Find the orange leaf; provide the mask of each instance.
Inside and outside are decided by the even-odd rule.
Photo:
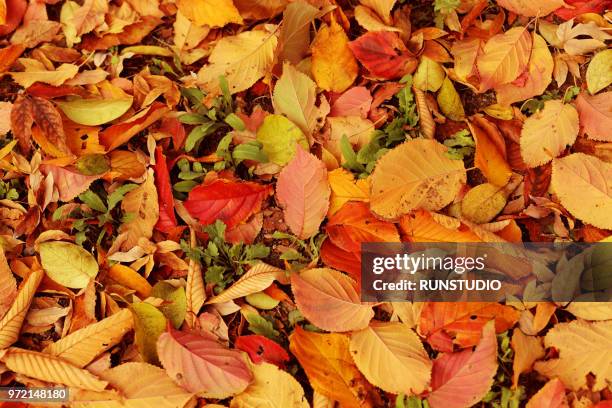
[[[404,239],[413,242],[481,242],[480,238],[458,220],[454,218],[429,212],[424,210],[418,210],[402,217],[399,224]]]
[[[505,186],[508,182],[512,174],[512,171],[506,160],[506,148],[504,138],[496,127],[481,115],[475,115],[468,123],[476,144],[475,161],[475,166],[481,170],[489,182],[498,186]]]
[[[100,135],[100,143],[105,146],[108,151],[113,150],[131,139],[135,135],[166,115],[170,110],[165,104],[158,102],[154,102],[151,106],[133,117],[121,123],[111,126],[103,131]]]
[[[576,99],[576,105],[579,115],[579,122],[582,129],[587,135],[589,139],[597,140],[601,141],[612,142],[612,134],[609,129],[612,129],[612,91],[608,91],[592,96],[584,92],[580,93]]]
[[[304,369],[313,388],[317,392],[339,402],[341,406],[350,407],[372,407],[372,403],[369,397],[370,386],[354,364],[349,348],[349,336],[335,333],[327,334],[308,332],[298,326],[290,337],[290,349]]]
[[[468,347],[477,344],[483,327],[489,320],[495,319],[495,328],[498,334],[507,330],[515,324],[521,314],[513,308],[496,303],[474,302],[449,303],[441,302],[429,302],[423,306],[419,323],[419,331],[421,335],[426,336],[434,349],[445,351],[450,351],[447,340],[452,339],[453,343],[461,347]]]

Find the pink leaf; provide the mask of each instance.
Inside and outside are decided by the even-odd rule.
[[[66,202],[72,201],[76,197],[88,189],[92,182],[102,177],[102,175],[89,176],[78,173],[77,171],[53,165],[44,164],[40,166],[41,171],[46,175],[52,174],[54,183],[59,193],[59,197],[61,201]]]
[[[205,397],[223,399],[241,392],[245,389],[252,380],[253,376],[242,353],[238,351],[228,349],[213,337],[206,337],[192,333],[177,331],[168,325],[168,332],[162,333],[157,342],[157,349],[160,361],[170,377],[180,386],[191,392],[198,393]]]
[[[484,326],[481,340],[474,351],[466,350],[455,353],[443,354],[434,361],[431,385],[433,392],[429,395],[427,400],[432,408],[467,408],[472,406],[482,399],[490,389],[493,382],[493,378],[497,370],[497,343],[494,322],[490,321]]]
[[[579,115],[579,122],[582,129],[587,135],[589,139],[612,142],[612,134],[610,130],[612,127],[612,90],[591,96],[584,92],[578,95],[575,102]]]
[[[565,385],[557,378],[551,380],[542,387],[529,401],[526,406],[526,408],[569,408],[568,402],[565,395]]]
[[[342,94],[334,103],[331,109],[330,116],[338,117],[353,116],[360,116],[365,119],[369,113],[371,104],[373,99],[368,89],[364,87],[353,87]]]
[[[155,182],[157,189],[159,205],[159,218],[155,228],[163,232],[169,232],[177,226],[177,224],[174,212],[174,201],[168,168],[165,155],[163,153],[161,147],[157,147],[155,153],[156,164],[154,168],[155,172]]]
[[[277,185],[277,198],[280,204],[284,209],[284,218],[291,231],[301,239],[309,238],[318,232],[320,225],[324,218],[329,206],[329,199],[331,192],[327,177],[326,167],[321,161],[311,154],[305,151],[298,144],[296,155],[292,160],[279,174]]]
[[[254,363],[258,364],[264,361],[282,367],[289,361],[289,355],[279,344],[261,335],[247,335],[243,336],[240,336],[236,339],[235,344],[236,348],[247,352]]]

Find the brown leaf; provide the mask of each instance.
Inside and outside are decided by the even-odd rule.
[[[50,142],[61,151],[68,155],[72,154],[66,143],[66,138],[61,117],[58,111],[52,103],[45,99],[33,96],[31,97],[32,103],[32,115],[35,123],[40,128],[47,139]]]
[[[31,138],[32,134],[31,129],[34,122],[33,113],[32,101],[29,97],[25,97],[21,94],[20,94],[13,105],[11,113],[11,129],[13,134],[18,141],[21,149],[23,153],[27,153],[31,150],[32,146]]]

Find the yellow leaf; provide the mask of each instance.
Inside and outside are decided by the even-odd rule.
[[[209,299],[206,303],[209,304],[223,303],[258,292],[262,291],[270,286],[275,279],[282,278],[285,271],[262,262],[257,264],[250,269],[237,281],[229,288],[218,295]]]
[[[358,74],[358,66],[354,56],[348,45],[349,40],[347,35],[341,26],[334,20],[332,20],[331,26],[325,25],[318,30],[312,45],[312,73],[318,86],[324,90],[336,92],[343,92],[351,86]]]
[[[154,363],[158,363],[158,359],[156,345],[159,336],[166,331],[167,321],[163,313],[154,306],[145,302],[141,302],[130,305],[134,317],[135,339],[134,341],[144,361]]]
[[[504,193],[504,188],[488,183],[483,183],[469,190],[461,202],[461,213],[463,217],[472,222],[479,224],[483,224],[492,220],[504,207],[506,203],[506,196]]]
[[[176,19],[173,26],[174,30],[174,45],[180,50],[189,50],[194,48],[210,33],[210,27],[201,27],[194,24],[182,14],[179,9],[176,15]]]
[[[612,69],[610,68],[612,65],[612,49],[607,49],[596,54],[592,59],[587,69],[586,76],[587,87],[590,93],[594,94],[606,87],[612,82]]]
[[[535,363],[535,370],[549,378],[557,377],[569,388],[576,391],[587,386],[587,375],[592,372],[595,377],[591,390],[596,392],[606,388],[612,380],[612,339],[612,321],[595,322],[591,323],[580,320],[576,320],[568,323],[559,323],[549,330],[545,338],[545,344],[547,348],[553,347],[559,351],[559,358]]]
[[[291,351],[296,357],[306,373],[314,391],[339,402],[342,407],[373,407],[368,398],[369,385],[354,363],[349,350],[349,338],[345,335],[335,333],[327,334],[308,332],[298,326],[289,338]]]
[[[9,309],[0,321],[0,350],[5,349],[17,341],[25,317],[29,309],[32,300],[37,288],[41,281],[44,275],[43,271],[40,270],[36,271],[32,271],[20,288],[14,301]]]
[[[385,24],[392,25],[391,12],[397,0],[361,0],[360,3],[364,6],[368,7],[376,12],[380,18],[384,21]]]
[[[242,24],[243,20],[238,11],[231,0],[177,0],[177,5],[180,12],[189,19],[199,26],[222,27],[230,23]]]
[[[596,302],[574,301],[567,306],[566,310],[575,316],[585,320],[597,321],[602,320],[612,320],[612,302]]]
[[[88,371],[75,366],[57,357],[43,353],[17,348],[9,348],[7,352],[1,359],[8,369],[17,373],[40,380],[79,388],[87,390],[98,391],[103,391],[108,383],[101,380]]]
[[[462,186],[466,181],[466,174],[463,161],[450,159],[445,155],[447,148],[434,140],[414,139],[402,144],[385,154],[379,161],[373,172],[371,182],[371,211],[385,218],[394,219],[415,209],[422,208],[427,210],[436,211],[446,206],[455,198]]]
[[[26,72],[11,72],[10,74],[17,83],[26,89],[36,82],[40,82],[55,86],[60,86],[67,80],[74,77],[78,72],[78,67],[73,64],[61,64],[56,70],[52,71],[46,70],[43,64],[35,60],[32,60],[23,58],[19,60],[26,66]],[[29,61],[24,63],[24,60],[31,60]]]
[[[520,142],[521,155],[525,163],[530,167],[536,167],[547,163],[564,151],[568,145],[573,145],[578,134],[579,128],[578,112],[571,104],[565,104],[559,100],[549,100],[544,103],[544,108],[531,116],[525,121],[521,131]]]
[[[253,365],[253,371],[254,381],[240,394],[233,398],[230,404],[230,408],[277,407],[307,408],[310,406],[307,401],[301,386],[294,377],[272,364],[264,363]]]
[[[541,339],[538,337],[525,335],[521,330],[517,328],[513,332],[511,343],[512,348],[515,354],[513,362],[513,373],[512,382],[514,390],[517,387],[520,374],[530,371],[535,361],[541,359],[545,354]]]
[[[278,43],[277,35],[262,31],[247,31],[234,36],[225,37],[218,41],[209,58],[209,64],[204,66],[198,73],[198,77],[209,90],[218,90],[218,84],[219,76],[225,76],[232,94],[248,89],[267,73],[274,60],[274,53]]]
[[[56,282],[70,288],[82,288],[86,287],[90,280],[96,277],[98,273],[99,267],[93,255],[81,247],[73,243],[56,241],[48,241],[40,244],[39,249],[42,266],[49,277]]]
[[[477,57],[477,66],[483,86],[487,89],[511,82],[517,78],[526,68],[531,53],[532,41],[529,31],[524,27],[515,27],[502,34],[498,34],[489,39],[485,45],[482,54]]]
[[[536,1],[528,0],[498,0],[498,4],[502,7],[519,15],[529,17],[535,17],[537,16],[541,18],[549,14],[559,8],[564,6],[565,4],[563,0],[540,0]]]
[[[0,25],[2,25],[6,24],[7,10],[6,0],[0,0]]]
[[[328,173],[328,179],[331,189],[330,206],[328,212],[328,216],[330,216],[337,212],[347,201],[356,201],[369,202],[369,193],[370,187],[368,179],[360,179],[356,181],[351,173],[344,169],[338,168]]]
[[[430,91],[435,92],[441,87],[446,75],[445,71],[439,63],[423,56],[419,65],[414,75],[414,86],[423,91]]]
[[[126,238],[122,245],[123,249],[128,250],[135,246],[140,238],[151,238],[155,224],[156,224],[159,216],[159,208],[157,192],[154,182],[154,172],[150,168],[145,182],[135,189],[126,194],[121,206],[122,210],[127,214],[131,214],[132,219],[122,224],[119,229],[119,233],[127,233]]]
[[[2,293],[2,299],[0,299],[0,316],[3,316],[10,308],[17,295],[17,284],[6,258],[2,244],[0,242],[0,293]],[[17,142],[13,141],[13,145]],[[0,151],[0,158],[2,157]]]
[[[76,123],[89,126],[95,126],[107,123],[118,118],[126,112],[132,105],[133,97],[121,99],[84,99],[78,98],[66,101],[58,101],[57,104],[59,107],[69,119]]]
[[[403,323],[381,322],[373,321],[368,328],[351,333],[350,348],[351,354],[358,368],[371,383],[390,393],[419,394],[427,389],[431,374],[432,364],[419,338],[413,330]]]
[[[451,81],[447,76],[442,83],[437,98],[440,109],[445,116],[452,120],[459,121],[464,119],[465,115],[464,109],[460,97]]]
[[[612,180],[612,164],[603,161],[595,157],[580,153],[575,153],[553,161],[551,186],[561,203],[571,214],[585,222],[593,225],[599,228],[612,229],[612,187],[608,180]]]
[[[134,289],[141,298],[146,298],[150,295],[152,288],[151,286],[145,278],[133,269],[127,266],[119,264],[114,264],[108,271],[108,276],[116,282],[130,289]]]
[[[96,323],[87,326],[51,344],[43,350],[46,353],[59,357],[72,364],[79,367],[84,367],[92,361],[99,355],[119,342],[127,332],[131,330],[133,326],[133,320],[132,315],[129,310],[124,309],[119,312]]]

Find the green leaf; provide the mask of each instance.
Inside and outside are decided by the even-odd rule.
[[[364,166],[358,162],[356,153],[355,153],[351,144],[346,135],[343,135],[340,144],[341,151],[345,161],[342,166],[348,169],[359,172],[364,172],[365,170]]]
[[[167,320],[163,313],[154,306],[145,302],[133,303],[130,308],[133,313],[134,317],[135,343],[144,361],[153,364],[159,364],[159,360],[157,354],[156,344],[160,335],[166,331]]]
[[[128,111],[131,106],[133,101],[132,97],[117,99],[85,99],[77,98],[66,101],[60,101],[56,102],[59,107],[69,119],[76,123],[89,126],[95,126],[107,123],[118,118]]]
[[[240,131],[244,131],[246,128],[246,126],[242,119],[235,114],[231,113],[225,117],[224,121],[229,125],[235,130]]]
[[[181,123],[191,125],[198,125],[207,123],[209,120],[207,117],[199,114],[193,113],[189,113],[181,115],[178,119]]]
[[[160,305],[160,309],[176,329],[180,328],[185,318],[187,307],[187,303],[185,291],[184,287],[176,287],[167,282],[162,281],[155,284],[151,293],[151,296],[163,299],[169,304]]]
[[[279,300],[275,299],[263,292],[258,292],[256,293],[250,294],[245,297],[245,300],[251,305],[259,309],[264,310],[270,310],[276,307],[280,303]]]
[[[99,196],[91,190],[88,190],[83,193],[79,195],[79,199],[89,206],[91,208],[97,211],[104,213],[108,211],[105,204]]]
[[[189,152],[189,151],[193,150],[196,145],[206,136],[214,132],[220,125],[214,122],[209,122],[196,127],[189,133],[186,139],[185,144],[185,151]]]
[[[262,151],[263,146],[260,142],[256,141],[250,141],[236,146],[232,152],[232,156],[234,160],[238,163],[244,160],[251,160],[256,161],[260,163],[267,163],[268,159],[267,155]]]
[[[280,115],[268,115],[260,127],[257,132],[257,141],[261,142],[263,146],[263,150],[271,162],[278,164],[280,166],[284,166],[292,159],[295,154],[298,142],[304,149],[309,150],[309,145],[307,139],[298,126],[285,117]]]
[[[88,252],[81,247],[72,243],[56,241],[43,242],[39,246],[39,251],[42,265],[47,275],[54,281],[69,288],[81,289],[87,286],[90,281],[98,274],[99,268],[95,258]]]
[[[274,340],[278,340],[280,334],[274,327],[272,323],[263,317],[256,313],[245,313],[244,316],[249,324],[248,329],[254,333],[262,335],[270,339]]]
[[[443,82],[438,94],[437,99],[440,108],[443,114],[450,119],[456,121],[460,121],[465,118],[465,114],[463,106],[459,96],[451,80],[447,77]]]

